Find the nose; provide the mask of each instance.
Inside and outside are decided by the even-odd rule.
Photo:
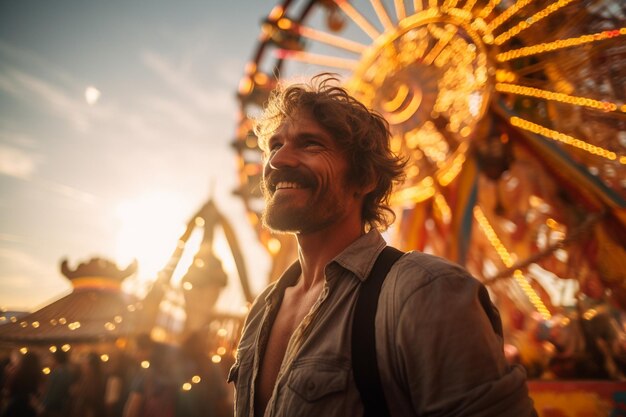
[[[283,144],[283,145],[272,151],[269,156],[267,161],[267,165],[271,168],[276,170],[287,167],[294,167],[300,164],[295,151],[290,144]]]

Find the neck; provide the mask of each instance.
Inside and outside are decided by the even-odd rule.
[[[323,281],[325,277],[324,270],[327,264],[347,247],[365,233],[363,225],[359,222],[340,229],[327,230],[317,231],[313,233],[301,234],[303,233],[296,234],[298,245],[298,253],[299,259],[302,269],[302,284],[306,287],[310,287],[318,283]]]

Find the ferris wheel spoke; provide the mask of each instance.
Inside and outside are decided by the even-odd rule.
[[[396,15],[398,20],[402,20],[407,17],[406,16],[406,11],[405,7],[404,2],[403,0],[394,0],[394,6],[396,11]]]
[[[442,9],[444,10],[448,10],[456,7],[458,0],[445,0],[443,4],[442,5]]]
[[[558,0],[533,15],[529,18],[523,20],[508,30],[494,38],[494,43],[497,45],[501,45],[520,33],[530,28],[535,24],[566,6],[574,0]]]
[[[346,38],[315,29],[310,27],[297,25],[294,30],[300,35],[317,42],[325,43],[325,44],[359,54],[362,54],[368,46]]]
[[[466,4],[463,6],[463,10],[470,12],[474,7],[476,3],[477,0],[467,0]]]
[[[616,161],[626,166],[626,155],[619,155],[615,152],[592,144],[585,141],[555,130],[546,127],[541,125],[519,117],[514,116],[509,119],[512,126],[534,133],[583,151],[590,154],[598,156],[611,161]]]
[[[275,51],[277,58],[290,61],[296,61],[311,64],[342,69],[354,71],[358,64],[358,60],[354,60],[318,54],[310,53],[302,51],[298,51],[282,49],[279,49]]]
[[[430,66],[441,53],[444,49],[449,43],[457,32],[456,26],[450,29],[446,29],[442,36],[435,45],[423,59],[423,65]]]
[[[371,3],[379,19],[386,31],[390,31],[394,29],[395,25],[391,20],[384,6],[380,0],[371,0]]]
[[[515,256],[507,249],[486,215],[478,204],[473,209],[474,218],[478,224],[480,229],[485,235],[489,243],[495,251],[506,268],[513,266],[515,262]],[[523,273],[519,269],[514,271],[513,276],[516,282],[523,291],[526,296],[538,312],[547,319],[551,316],[549,311],[539,296],[529,283]]]
[[[509,93],[523,96],[539,98],[549,101],[559,102],[579,106],[581,106],[605,112],[623,112],[626,108],[622,108],[618,104],[604,100],[597,100],[586,97],[576,96],[530,87],[515,84],[501,83],[496,83],[495,87],[496,91],[504,93]]]
[[[490,0],[488,4],[482,9],[478,15],[479,18],[484,19],[488,17],[492,12],[495,7],[502,1],[500,0]]]
[[[534,1],[532,0],[518,0],[516,3],[509,7],[502,13],[497,15],[487,26],[487,32],[491,33],[507,21],[519,11]]]
[[[626,26],[621,28],[583,35],[575,37],[560,39],[556,41],[537,44],[502,52],[496,55],[497,62],[505,62],[524,57],[540,55],[541,54],[579,46],[604,41],[613,38],[626,35]]]
[[[413,5],[414,9],[414,13],[416,13],[423,10],[423,7],[422,0],[414,0]]]
[[[376,28],[346,0],[335,0],[335,2],[348,17],[362,30],[373,40],[377,38],[380,34]]]

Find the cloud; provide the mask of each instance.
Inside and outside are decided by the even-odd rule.
[[[55,66],[53,63],[30,51],[25,49],[16,47],[4,41],[0,40],[0,57],[2,62],[14,62],[17,66],[25,68],[35,68],[44,69],[47,74],[57,79],[61,82],[67,85],[72,85],[74,82],[68,74]]]
[[[42,180],[41,184],[49,190],[69,199],[80,202],[86,204],[92,204],[96,202],[96,198],[93,194],[82,191],[73,187],[67,185],[54,182],[47,180]]]
[[[196,135],[205,134],[207,130],[207,123],[194,115],[195,112],[191,111],[183,105],[173,100],[168,100],[157,96],[146,98],[143,103],[146,107],[151,108],[159,114],[159,119],[168,121],[182,127],[183,130]]]
[[[39,276],[49,274],[50,269],[50,265],[42,263],[39,259],[27,253],[17,249],[7,248],[0,248],[0,259],[4,260],[3,264],[7,265],[6,261],[11,260],[10,265],[12,265],[12,269],[19,271],[24,271],[24,275]]]
[[[38,258],[20,250],[11,248],[0,248],[0,276],[2,276],[2,291],[0,295],[0,304],[5,306],[10,305],[21,309],[26,306],[40,305],[53,297],[57,297],[71,288],[69,282],[61,277],[56,263],[42,261]],[[56,279],[49,279],[52,277],[59,277]],[[37,291],[32,290],[37,287]]]
[[[225,89],[213,91],[209,91],[205,88],[193,82],[192,77],[185,71],[177,68],[163,56],[150,51],[146,51],[142,53],[141,58],[145,65],[177,92],[203,112],[215,115],[226,115],[231,116],[233,112],[233,105],[229,105],[230,103],[234,104],[233,92]]]
[[[58,114],[67,119],[73,124],[75,128],[82,131],[87,130],[90,126],[89,116],[86,111],[87,107],[82,100],[75,99],[60,88],[51,83],[20,70],[14,68],[6,67],[0,73],[0,88],[10,86],[4,90],[19,99],[30,100],[34,99],[39,100],[45,105],[49,105]]]
[[[152,147],[157,140],[163,143],[170,143],[173,131],[179,137],[205,137],[216,128],[209,120],[223,120],[234,116],[234,94],[230,89],[220,88],[211,91],[195,82],[189,75],[193,62],[205,51],[201,49],[195,50],[176,66],[158,54],[146,51],[142,56],[142,61],[162,81],[179,95],[180,100],[168,99],[153,95],[135,98],[142,106],[131,111],[117,105],[109,99],[106,103],[99,101],[97,105],[89,106],[85,101],[83,94],[86,87],[63,71],[39,56],[27,50],[20,49],[0,41],[0,92],[52,113],[67,121],[79,132],[96,132],[101,137],[105,134],[108,141],[120,140],[125,142],[131,136],[133,141],[149,143]],[[39,76],[41,70],[45,75]]]
[[[18,132],[5,130],[0,130],[0,142],[9,143],[16,145],[23,148],[34,149],[38,148],[38,142],[32,137],[26,134]]]
[[[0,174],[2,174],[16,178],[30,181],[41,186],[45,189],[63,197],[85,204],[93,204],[97,198],[94,195],[66,185],[43,179],[36,179],[37,167],[42,159],[40,155],[34,155],[19,149],[5,145],[0,144]],[[0,235],[0,240],[4,240],[2,235]]]
[[[37,178],[37,169],[44,158],[40,155],[25,151],[15,147],[0,143],[0,173],[12,177],[30,181],[38,185],[63,197],[86,204],[93,204],[96,199],[94,195],[77,189],[64,184],[57,183],[46,179]],[[16,141],[23,141],[23,138],[17,137]],[[6,139],[8,137],[0,135],[0,138]]]
[[[24,179],[30,179],[36,171],[37,166],[41,158],[40,156],[31,154],[17,148],[1,144],[0,145],[0,173],[13,177]]]

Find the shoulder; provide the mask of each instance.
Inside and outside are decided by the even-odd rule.
[[[384,307],[385,321],[399,327],[403,323],[412,328],[416,326],[437,324],[440,329],[450,330],[459,326],[479,325],[501,334],[501,326],[498,312],[493,305],[485,286],[460,265],[440,257],[418,252],[408,252],[400,258],[392,268],[383,285],[380,301]]]
[[[439,289],[444,288],[448,290],[456,288],[460,290],[465,287],[469,289],[481,287],[481,283],[476,279],[463,267],[455,263],[441,257],[419,252],[412,251],[406,253],[394,264],[389,273],[387,279],[389,284],[387,290],[393,290],[398,293],[407,295],[422,291],[430,293]]]
[[[492,327],[498,330],[497,315],[485,286],[460,265],[440,257],[418,252],[408,252],[399,259],[390,271],[383,285],[380,301],[389,317],[394,317],[393,322],[397,323],[403,317],[413,323],[417,314],[430,322],[447,321],[465,321],[474,313],[492,322]]]

